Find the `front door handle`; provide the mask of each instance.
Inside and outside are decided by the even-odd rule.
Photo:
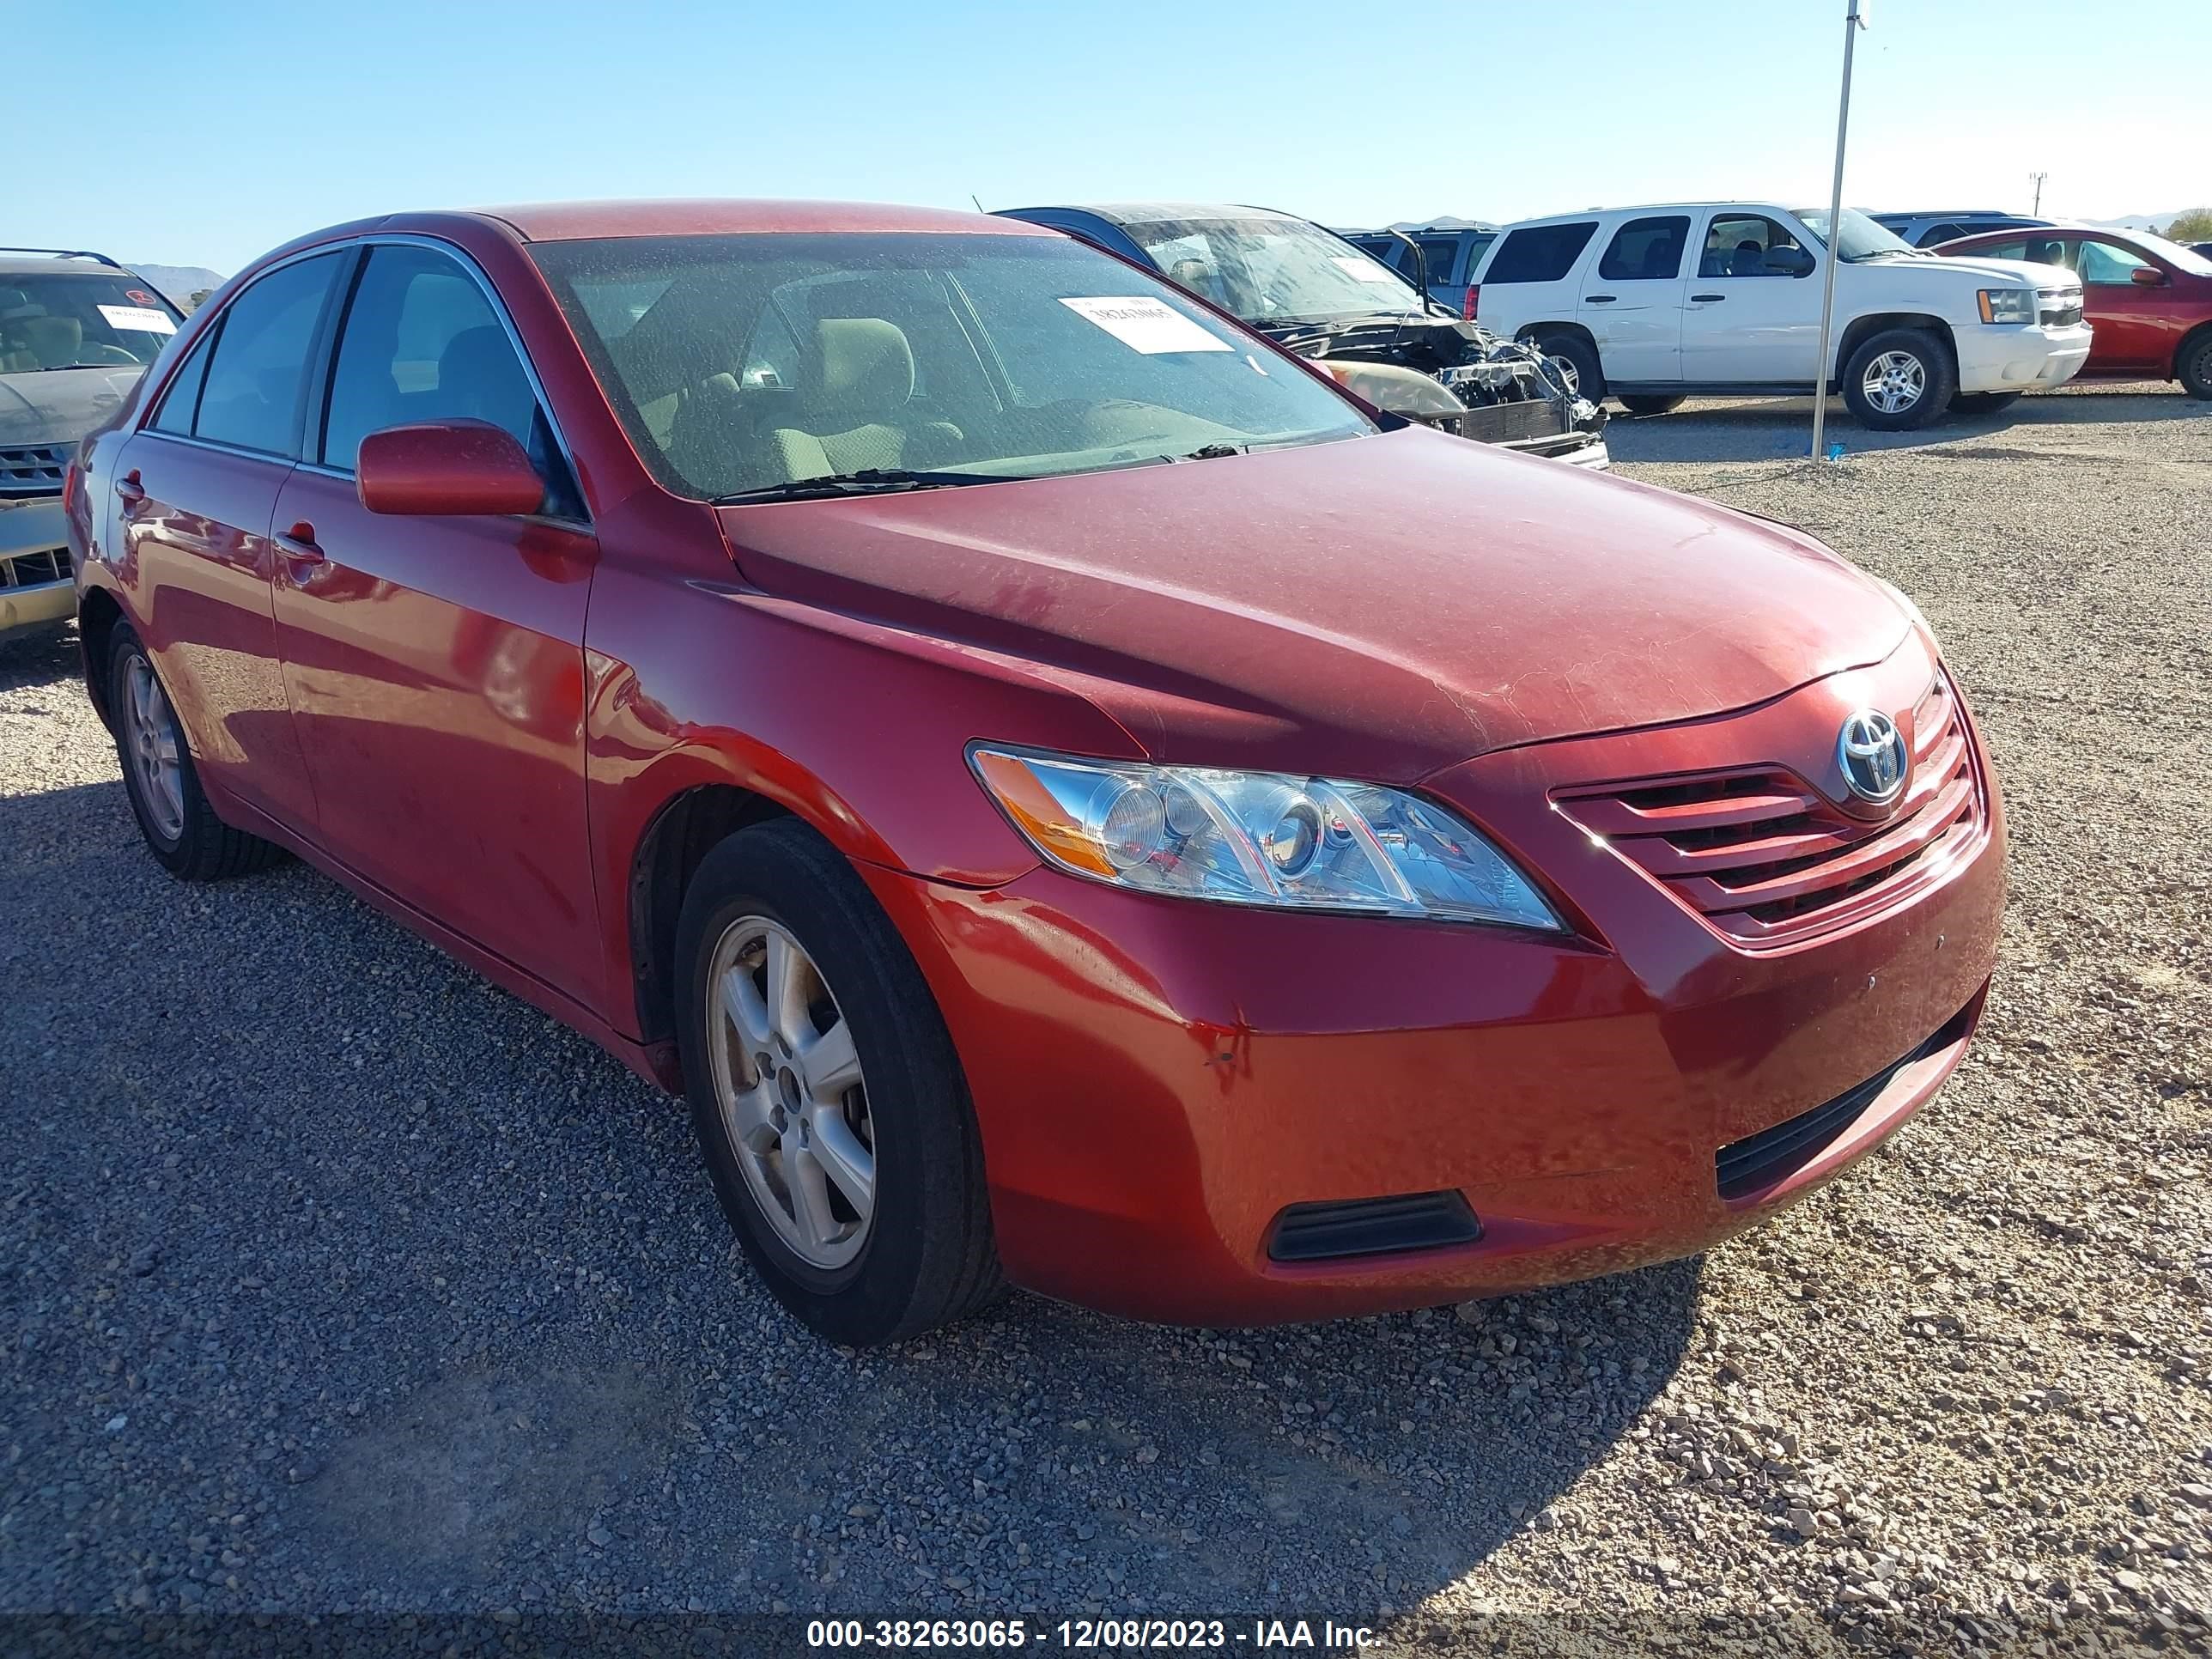
[[[1718,302],[1723,301],[1727,296],[1722,294],[1698,294],[1689,296],[1693,302]]]
[[[296,563],[318,565],[326,562],[326,556],[315,542],[313,526],[304,521],[295,524],[289,531],[275,534],[271,538],[279,551],[288,559]]]
[[[1586,303],[1597,304],[1614,303],[1616,296],[1609,295],[1590,295],[1584,296]]]
[[[140,471],[134,469],[121,476],[116,482],[115,489],[118,498],[127,505],[136,505],[146,500],[147,493],[142,483]]]

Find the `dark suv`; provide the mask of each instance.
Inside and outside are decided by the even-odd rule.
[[[1413,229],[1403,234],[1387,230],[1342,230],[1336,233],[1413,283],[1425,274],[1430,297],[1464,319],[1469,315],[1467,301],[1472,278],[1486,251],[1499,234],[1498,226],[1487,224],[1439,225]],[[1415,248],[1421,258],[1417,264]]]
[[[67,621],[76,610],[63,514],[64,476],[82,436],[117,410],[182,320],[178,310],[144,279],[104,255],[61,251],[0,249],[0,636]]]

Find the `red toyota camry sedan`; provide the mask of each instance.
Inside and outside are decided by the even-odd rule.
[[[1398,424],[1179,288],[1051,229],[967,214],[793,203],[657,203],[391,216],[313,234],[258,260],[196,313],[68,479],[88,686],[118,741],[130,803],[152,856],[182,879],[234,875],[290,851],[687,1098],[721,1204],[761,1277],[816,1332],[855,1344],[919,1333],[1017,1285],[1153,1320],[1242,1324],[1419,1306],[1603,1273],[1698,1250],[1818,1186],[1900,1126],[1960,1062],[1992,973],[2003,884],[1998,792],[1960,693],[1911,603],[1799,533],[1704,502]]]

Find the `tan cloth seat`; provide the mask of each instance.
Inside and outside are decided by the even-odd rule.
[[[915,385],[914,357],[905,333],[889,320],[876,318],[823,319],[816,324],[820,377],[800,394],[801,425],[777,428],[768,434],[769,447],[785,478],[794,481],[865,470],[933,465],[960,439],[958,429],[939,421],[908,424]]]

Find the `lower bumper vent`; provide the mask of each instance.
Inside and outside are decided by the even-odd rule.
[[[1721,1147],[1715,1156],[1718,1194],[1724,1200],[1736,1200],[1770,1187],[1812,1161],[1842,1136],[1877,1099],[1899,1070],[1958,1041],[1971,1025],[1974,1007],[1970,1005],[1911,1051],[1835,1098],[1757,1133]]]
[[[1291,1262],[1362,1256],[1465,1244],[1478,1241],[1483,1236],[1480,1222],[1462,1195],[1455,1190],[1363,1200],[1290,1206],[1277,1218],[1269,1239],[1268,1255],[1275,1261]]]

